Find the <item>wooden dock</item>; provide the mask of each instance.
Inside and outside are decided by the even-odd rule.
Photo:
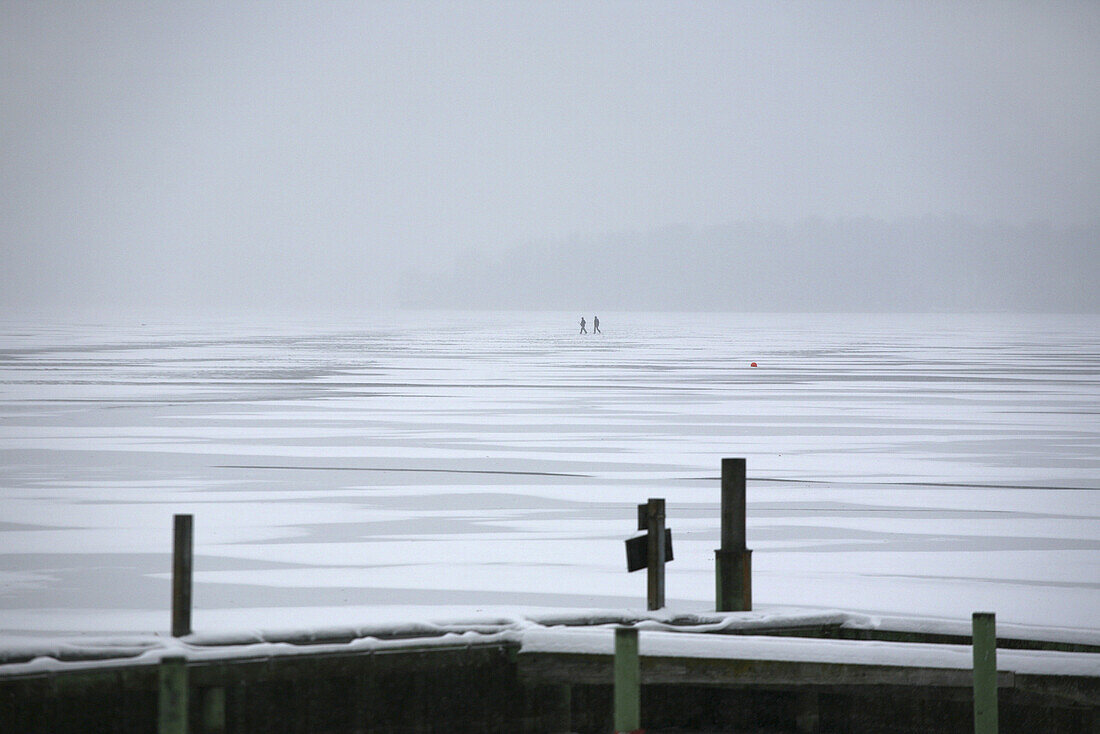
[[[909,631],[912,641],[837,639],[835,627],[858,631],[859,625],[814,621],[813,616],[768,617],[746,613],[678,617],[641,613],[636,616],[613,615],[487,623],[317,631],[306,634],[193,635],[176,640],[154,637],[148,646],[133,643],[110,656],[110,647],[89,641],[94,657],[74,648],[69,659],[40,656],[29,650],[0,664],[0,717],[4,732],[156,732],[163,661],[183,658],[186,731],[201,734],[260,732],[402,733],[425,732],[612,732],[613,634],[624,623],[640,630],[641,716],[646,731],[755,732],[972,732],[972,674],[969,644],[922,641]],[[1095,732],[1100,724],[1100,652],[1024,648],[1022,644],[998,650],[997,684],[1002,732]],[[1054,640],[1049,647],[1090,646],[1080,641]],[[901,629],[883,629],[875,634],[900,635]],[[1016,642],[1039,647],[1034,636]]]

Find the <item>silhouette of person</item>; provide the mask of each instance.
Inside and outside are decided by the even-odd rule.
[[[593,321],[593,333],[601,333],[599,327],[599,321],[598,316],[594,316]]]
[[[580,320],[580,333],[583,334],[587,334],[586,327],[585,329],[586,323],[586,322],[583,316],[582,316]]]

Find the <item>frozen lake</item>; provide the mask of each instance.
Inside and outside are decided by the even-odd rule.
[[[55,321],[0,321],[0,630],[12,634],[167,630],[172,514],[195,516],[195,629],[318,625],[412,616],[435,618],[476,611],[645,607],[645,573],[626,574],[623,540],[635,533],[635,506],[650,497],[666,497],[676,556],[666,579],[669,608],[686,611],[714,609],[713,551],[718,545],[719,462],[724,455],[747,457],[749,530],[756,608],[835,608],[874,613],[967,618],[975,610],[996,611],[999,621],[1096,629],[1100,620],[1100,316],[600,314],[603,335],[577,335],[578,314],[418,314],[323,322],[290,319],[63,323]]]

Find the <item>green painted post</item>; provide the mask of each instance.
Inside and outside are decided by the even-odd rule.
[[[638,629],[631,627],[620,627],[615,629],[614,680],[614,730],[623,734],[640,730],[640,670]]]
[[[742,458],[723,458],[721,466],[721,547],[716,552],[716,611],[752,611],[751,577],[751,551],[746,546],[746,460]]]
[[[158,734],[188,734],[188,676],[185,657],[174,656],[162,658],[159,669]]]
[[[995,614],[991,612],[975,612],[972,616],[974,709],[974,734],[998,734],[998,713]]]

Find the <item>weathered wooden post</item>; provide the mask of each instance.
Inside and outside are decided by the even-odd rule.
[[[188,734],[188,676],[185,657],[173,656],[162,658],[159,667],[158,734]]]
[[[723,458],[721,464],[721,547],[716,552],[716,611],[752,611],[751,579],[751,551],[746,546],[746,460],[742,458]]]
[[[647,523],[647,610],[657,610],[665,607],[665,572],[666,550],[665,515],[665,500],[661,498],[649,498],[646,515]]]
[[[996,654],[995,614],[991,612],[975,612],[972,616],[973,670],[974,702],[974,734],[998,734],[998,704]]]
[[[638,529],[646,531],[646,535],[640,535],[626,540],[627,569],[629,573],[643,569],[647,569],[647,609],[656,610],[665,606],[665,564],[674,560],[671,531],[665,527],[665,500],[660,498],[650,498],[647,503],[638,505]]]
[[[191,634],[192,561],[193,547],[193,515],[174,515],[173,565],[172,574],[172,618],[171,633],[174,638]]]
[[[638,629],[631,627],[620,627],[615,629],[614,656],[614,729],[617,734],[626,734],[640,731],[640,682],[639,640]]]

